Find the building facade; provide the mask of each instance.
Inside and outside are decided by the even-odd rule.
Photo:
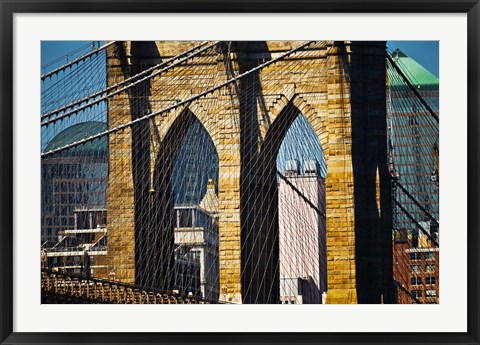
[[[322,295],[326,290],[326,225],[324,216],[325,212],[325,180],[319,176],[319,167],[317,161],[309,160],[304,161],[303,175],[301,173],[299,160],[290,160],[286,162],[285,179],[280,179],[278,196],[279,204],[279,234],[280,262],[280,303],[293,304],[322,303]],[[310,204],[303,199],[307,198]]]
[[[398,204],[393,203],[393,265],[394,277],[397,287],[397,303],[439,303],[439,251],[438,247],[439,233],[439,132],[438,124],[439,104],[439,79],[420,64],[397,48],[390,56],[402,73],[404,77],[391,65],[387,70],[388,85],[387,92],[388,126],[390,161],[390,172],[394,180],[392,195]],[[418,95],[437,116],[437,120],[419,100]],[[416,95],[406,83],[405,76],[418,94]]]
[[[439,220],[439,134],[438,123],[420,102],[417,96],[408,86],[393,67],[389,67],[387,71],[388,85],[387,91],[389,148],[390,152],[390,172],[408,192],[410,196],[401,189],[397,189],[396,198],[406,211],[418,221],[430,222],[429,213],[434,219]],[[391,56],[398,67],[430,108],[439,116],[439,79],[420,64],[400,50],[396,49]],[[407,215],[396,206],[394,206],[394,220],[397,224],[397,228],[411,228],[410,221]],[[420,209],[411,198],[421,204],[424,210]]]
[[[74,226],[71,228],[67,228],[58,232],[58,242],[48,241],[44,242],[41,249],[42,261],[42,268],[46,268],[57,272],[79,274],[86,276],[106,279],[115,277],[109,277],[106,264],[107,248],[106,209],[89,209],[84,208],[74,210]]]
[[[42,243],[48,241],[57,243],[59,231],[67,229],[73,229],[75,225],[75,210],[83,208],[91,209],[98,208],[106,208],[105,196],[108,177],[108,149],[107,138],[103,137],[80,146],[43,158],[41,162],[41,235]],[[67,128],[55,136],[47,145],[43,152],[50,151],[96,134],[107,129],[107,124],[103,122],[96,122],[92,121],[77,124]]]
[[[440,299],[439,292],[439,248],[432,245],[431,241],[424,234],[404,229],[400,229],[395,232],[393,244],[394,262],[394,278],[397,283],[397,303],[402,304],[422,303],[427,304],[438,304]]]
[[[213,180],[209,179],[207,190],[199,205],[176,205],[174,209],[175,215],[175,226],[174,230],[175,244],[175,275],[174,288],[185,294],[203,298],[209,301],[218,301],[220,292],[219,281],[219,262],[218,203]]]

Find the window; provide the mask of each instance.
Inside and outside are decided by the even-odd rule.
[[[414,298],[421,298],[422,296],[422,291],[420,290],[412,290],[411,293]]]
[[[414,273],[420,273],[421,269],[420,271],[421,266],[419,265],[411,265],[411,272]]]
[[[425,290],[425,293],[427,297],[435,297],[437,294],[436,290],[432,289],[428,290]]]
[[[424,255],[425,260],[433,260],[435,257],[434,252],[426,252]]]
[[[190,250],[187,256],[189,261],[195,261],[200,262],[200,251],[196,250]]]
[[[421,285],[422,283],[422,278],[420,277],[412,277],[411,280],[411,285]]]
[[[436,277],[432,276],[434,277],[426,277],[425,280],[426,284],[436,284]]]
[[[193,223],[192,214],[192,209],[180,209],[178,210],[179,214],[179,228],[192,227]]]
[[[417,125],[418,123],[417,119],[415,115],[411,116],[409,118],[409,125]]]
[[[395,231],[395,243],[403,243],[408,241],[408,234],[407,229],[403,228],[402,228]]]
[[[421,260],[421,255],[422,257],[421,253],[417,252],[413,252],[415,253],[410,253],[410,259],[413,260]]]
[[[435,269],[435,264],[429,264],[427,265],[426,266],[426,272],[433,272],[437,271]]]

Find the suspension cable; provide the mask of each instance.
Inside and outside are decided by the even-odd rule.
[[[420,223],[401,205],[401,203],[396,200],[393,200],[393,201],[407,216],[410,220],[414,222],[424,235],[426,235],[432,242],[437,247],[439,246],[438,242],[434,239],[433,238],[430,233],[428,233]]]
[[[90,99],[95,98],[114,89],[123,85],[139,77],[149,73],[168,64],[193,52],[201,47],[207,43],[207,41],[205,41],[192,48],[161,63],[151,67],[145,70],[116,84],[110,86],[93,94],[87,96],[81,99],[75,101],[69,104],[56,109],[42,115],[41,118],[42,119],[46,118],[73,107],[89,100]],[[194,54],[190,58],[195,56],[198,54]],[[213,45],[219,42],[217,40]],[[93,106],[93,103],[88,104]]]
[[[84,105],[45,121],[41,123],[41,127],[69,116],[90,107],[103,101],[127,90],[138,84],[142,83],[147,80],[149,80],[160,74],[169,70],[198,55],[207,50],[218,43],[218,41],[207,46],[200,50],[194,54],[185,57],[174,63],[155,72],[124,87],[104,96],[94,100]],[[138,77],[137,75],[128,78],[131,80]]]
[[[68,149],[84,143],[89,142],[104,136],[121,130],[171,110],[173,110],[188,104],[235,82],[254,72],[262,69],[290,55],[295,53],[304,48],[314,43],[316,41],[308,41],[282,54],[277,57],[232,78],[223,83],[213,87],[196,95],[155,112],[148,114],[126,123],[86,138],[44,153],[40,156],[43,157]],[[115,92],[117,93],[121,91],[120,90]]]
[[[115,43],[117,41],[112,41],[108,43],[72,61],[64,65],[57,68],[52,71],[45,74],[41,75],[41,79],[43,80],[50,76],[59,72],[77,63],[82,61],[95,54],[105,49]]]
[[[298,195],[312,208],[320,215],[324,218],[326,218],[326,217],[325,213],[321,212],[305,195],[288,180],[281,172],[277,170],[277,173],[280,178],[285,181],[288,186]]]
[[[399,74],[401,75],[405,82],[408,86],[415,94],[420,101],[425,107],[430,114],[435,119],[438,124],[439,120],[438,116],[426,102],[420,94],[413,86],[403,72],[397,65],[393,60],[389,54],[386,54],[389,61]]]
[[[419,207],[422,212],[433,222],[438,226],[439,226],[439,222],[419,203],[416,199],[398,180],[399,179],[392,178],[393,183],[397,185],[409,198],[411,200],[412,200],[415,205]]]

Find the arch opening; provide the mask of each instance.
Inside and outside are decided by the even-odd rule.
[[[244,291],[244,303],[321,303],[323,293],[326,289],[325,193],[326,163],[319,140],[308,120],[291,101],[281,112],[270,127],[262,144],[258,157],[256,201],[258,205],[256,212],[254,231],[244,238],[245,246],[251,253],[246,265],[250,267],[251,283]],[[289,169],[295,159],[303,164],[295,173]],[[290,294],[293,290],[297,291],[292,298]],[[309,268],[305,265],[307,260],[310,264]],[[299,240],[303,236],[306,240]]]
[[[284,304],[322,304],[322,295],[327,290],[326,259],[326,225],[325,216],[326,196],[325,189],[326,163],[320,143],[312,127],[303,114],[299,113],[284,137],[277,156],[278,186],[279,257],[280,275],[280,302]]]
[[[156,234],[155,243],[150,241],[146,248],[155,247],[155,252],[146,255],[156,257],[154,275],[163,288],[178,291],[178,293],[214,301],[218,301],[219,279],[218,256],[218,201],[217,197],[218,173],[218,155],[214,144],[207,130],[190,110],[184,110],[175,121],[161,142],[155,165],[154,178],[151,190],[152,216],[150,232]]]

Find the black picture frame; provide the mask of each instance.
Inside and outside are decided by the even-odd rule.
[[[69,1],[48,0],[28,1],[0,0],[1,20],[1,40],[0,48],[1,70],[0,101],[2,112],[0,118],[0,167],[0,217],[1,221],[0,228],[0,339],[3,344],[64,344],[68,343],[83,344],[167,344],[224,343],[247,344],[288,343],[294,344],[307,343],[360,344],[374,343],[419,344],[479,344],[479,255],[478,217],[479,173],[478,169],[479,147],[479,109],[478,104],[479,90],[479,24],[480,6],[478,0],[443,0],[401,1],[371,0],[365,1],[343,0],[279,0],[234,0],[230,1],[210,0],[149,0],[137,1],[85,0]],[[18,13],[144,13],[161,12],[166,13],[181,12],[200,13],[249,12],[266,13],[270,12],[297,13],[307,12],[338,13],[431,13],[451,12],[468,14],[468,151],[468,300],[468,331],[464,333],[17,333],[13,332],[13,202],[14,198],[13,189],[14,174],[13,167],[13,39],[13,14]]]

